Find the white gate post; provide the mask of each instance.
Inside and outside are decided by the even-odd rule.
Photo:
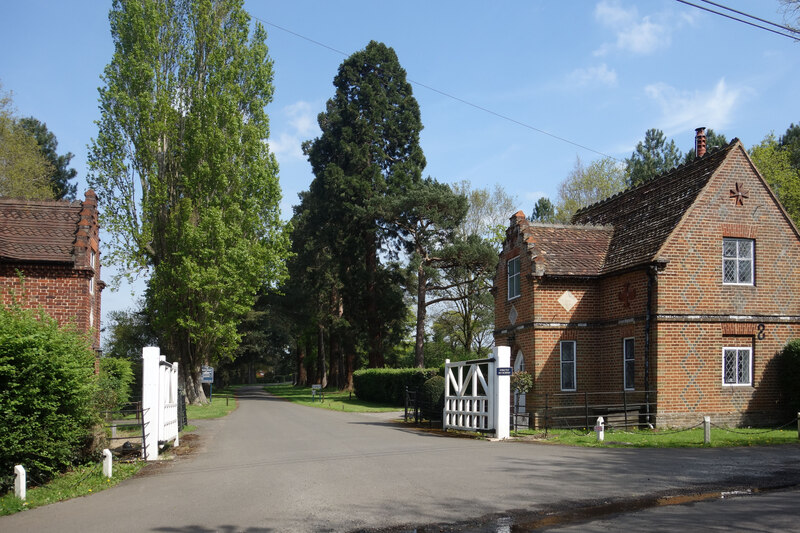
[[[171,393],[171,397],[176,404],[178,401],[178,362],[173,362],[171,374],[170,387]],[[179,447],[179,431],[175,437],[173,445],[175,447]],[[177,406],[176,415],[180,412],[180,406]],[[177,428],[180,428],[180,422],[178,419]]]
[[[146,445],[142,449],[142,457],[146,460],[158,460],[158,445],[160,421],[159,394],[160,349],[156,347],[144,347],[143,352],[143,372],[142,401],[144,432],[146,436]]]
[[[491,380],[495,383],[494,390],[494,406],[496,434],[496,439],[508,439],[510,435],[510,376],[506,375],[498,376],[497,368],[506,368],[510,367],[510,347],[506,346],[499,346],[494,348],[494,355],[495,363],[493,366]]]
[[[22,500],[26,500],[26,493],[27,487],[26,472],[25,468],[21,465],[15,465],[14,469],[15,477],[15,496]]]

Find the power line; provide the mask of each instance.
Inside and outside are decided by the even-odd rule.
[[[796,34],[800,34],[800,31],[797,30],[788,26],[778,24],[743,12],[737,10],[709,0],[700,0],[706,3],[727,10],[770,25],[790,32]]]
[[[417,86],[439,94],[463,104],[536,132],[585,150],[616,161],[620,160],[615,157],[581,144],[559,136],[503,114],[491,110],[423,83],[407,78],[408,82]],[[349,56],[345,52],[296,32],[258,17],[251,15],[253,19],[260,21],[264,24],[275,28],[346,57]]]
[[[777,27],[782,28],[794,33],[794,35],[781,32],[771,28],[740,18],[718,11],[684,0],[675,0],[678,2],[711,13],[736,21],[779,35],[786,37],[795,41],[800,41],[800,37],[797,31],[759,18],[751,15],[746,14],[725,6],[708,1],[708,3],[753,19],[758,20]],[[708,0],[700,0],[705,2]]]

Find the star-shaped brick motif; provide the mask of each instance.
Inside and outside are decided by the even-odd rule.
[[[631,284],[628,281],[625,285],[623,290],[619,294],[619,299],[623,304],[624,308],[631,308],[631,300],[635,299],[636,295],[636,290],[633,288],[631,288]]]
[[[744,199],[749,198],[749,191],[743,188],[743,187],[739,182],[735,183],[735,188],[730,190],[730,198],[735,198],[735,206],[744,206]]]

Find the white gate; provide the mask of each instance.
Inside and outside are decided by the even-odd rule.
[[[142,451],[144,460],[158,460],[159,445],[172,441],[176,448],[179,444],[178,411],[178,363],[167,363],[166,356],[161,355],[159,347],[144,347],[143,352],[143,391],[142,402],[145,442]]]
[[[451,363],[448,358],[445,367],[445,402],[443,416],[443,425],[445,430],[450,429],[487,432],[494,431],[497,438],[504,439],[509,437],[509,425],[510,363],[510,347],[496,347],[492,358]]]

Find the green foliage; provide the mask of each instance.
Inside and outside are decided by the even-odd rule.
[[[791,160],[791,152],[780,145],[773,134],[769,134],[757,145],[750,148],[749,155],[758,170],[776,194],[794,222],[800,226],[800,168],[793,167]]]
[[[420,389],[421,399],[425,408],[425,417],[429,419],[438,419],[443,415],[445,387],[445,379],[441,376],[437,375],[426,380]]]
[[[123,409],[129,400],[131,390],[131,386],[134,381],[134,376],[132,368],[132,363],[130,360],[118,358],[105,357],[100,360],[100,370],[98,380],[98,391],[97,396],[98,408],[102,411],[110,411]]]
[[[511,390],[519,394],[526,394],[533,389],[534,383],[532,375],[525,371],[516,371],[511,375],[510,382]]]
[[[354,372],[354,392],[359,399],[372,402],[393,404],[399,406],[404,405],[405,392],[406,388],[413,389],[419,388],[424,382],[438,373],[438,369],[430,368],[425,369],[415,368],[405,368],[403,369],[363,369]]]
[[[793,168],[800,171],[800,124],[796,124],[792,123],[784,134],[780,138],[779,142],[781,149],[786,150],[789,154],[789,159]]]
[[[532,211],[531,218],[532,221],[547,223],[551,223],[555,221],[555,207],[547,197],[540,197],[537,201]]]
[[[609,158],[604,158],[594,161],[585,167],[580,158],[576,158],[575,166],[565,180],[559,185],[558,198],[556,205],[555,221],[566,224],[570,222],[574,214],[579,210],[609,197],[623,190],[626,184],[625,172],[617,162]]]
[[[13,114],[13,107],[10,94],[3,92],[0,85],[0,197],[16,197],[30,199],[53,199],[53,194],[49,183],[49,179],[54,169],[40,151],[35,138],[23,128]]]
[[[644,142],[639,142],[630,158],[626,159],[629,186],[635,186],[670,170],[680,164],[682,159],[681,151],[677,147],[674,140],[667,141],[663,131],[656,129],[650,129],[646,131]]]
[[[106,257],[127,275],[150,269],[147,306],[162,347],[179,359],[189,401],[205,401],[199,382],[200,365],[232,357],[241,339],[237,324],[253,304],[258,289],[281,280],[288,244],[279,213],[280,192],[277,163],[267,146],[269,130],[265,106],[273,99],[272,64],[267,52],[265,30],[257,23],[252,30],[241,0],[156,1],[114,2],[109,16],[115,53],[104,71],[98,135],[90,147],[88,181],[102,199],[102,225],[114,236],[106,245]]]
[[[780,353],[778,357],[779,374],[779,385],[784,399],[784,403],[789,413],[794,414],[800,412],[800,339],[794,339],[787,344]]]
[[[4,491],[13,485],[13,468],[16,463],[24,465],[33,483],[41,483],[80,460],[87,453],[97,416],[95,409],[96,380],[94,374],[94,356],[88,340],[76,332],[59,328],[55,321],[47,316],[37,319],[31,311],[16,309],[0,309],[0,422],[0,491]]]
[[[46,124],[33,117],[28,117],[19,120],[19,125],[35,139],[39,147],[42,156],[49,162],[52,169],[52,173],[49,178],[50,183],[55,199],[65,199],[72,200],[76,199],[77,183],[68,183],[77,176],[77,169],[67,167],[74,155],[70,152],[59,156],[57,152],[58,142],[54,134],[48,130]]]
[[[713,129],[708,129],[706,133],[706,142],[707,150],[713,150],[727,145],[728,141],[725,135],[716,133]],[[693,147],[686,155],[683,163],[687,164],[690,163],[696,159],[696,151]]]

